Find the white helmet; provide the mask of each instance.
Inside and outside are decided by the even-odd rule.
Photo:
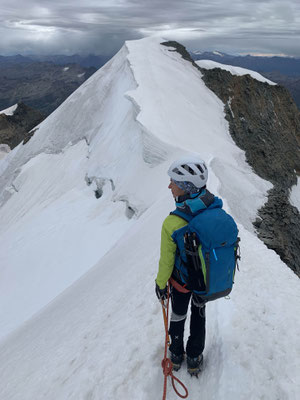
[[[196,156],[188,156],[177,160],[172,163],[168,171],[168,174],[172,180],[182,182],[186,181],[194,184],[198,188],[205,186],[208,178],[208,171],[204,161]]]

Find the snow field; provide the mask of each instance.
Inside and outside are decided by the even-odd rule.
[[[296,399],[299,391],[299,322],[295,317],[299,308],[298,280],[273,251],[267,249],[256,237],[251,222],[255,217],[257,208],[264,203],[270,184],[256,176],[246,163],[244,153],[236,147],[229,135],[222,102],[206,88],[198,71],[171,49],[160,45],[161,39],[147,39],[127,43],[115,57],[87,81],[41,124],[33,138],[24,146],[18,146],[0,162],[0,188],[4,201],[0,210],[1,297],[0,398],[7,400],[55,399],[59,400],[134,399],[156,400],[162,396],[163,376],[160,363],[163,356],[164,332],[161,308],[154,294],[154,282],[158,264],[161,223],[175,205],[167,188],[169,181],[166,171],[171,161],[187,152],[198,152],[210,168],[208,187],[212,192],[223,197],[225,207],[238,221],[242,242],[242,260],[230,301],[223,299],[207,305],[207,341],[204,356],[205,369],[198,380],[190,378],[183,367],[177,375],[188,387],[191,399]],[[168,400],[177,399],[169,381]],[[96,189],[104,192],[98,200],[93,193]]]
[[[9,384],[2,388],[1,399],[61,398],[78,399],[114,398],[157,399],[162,395],[163,377],[160,362],[163,356],[164,332],[161,309],[154,294],[154,264],[158,262],[158,254],[160,223],[170,206],[166,197],[145,213],[109,253],[105,255],[95,267],[22,328],[10,337],[9,346],[2,345],[0,358],[10,360],[1,370],[2,379]],[[289,344],[297,342],[297,331],[299,324],[294,317],[300,303],[297,294],[298,281],[291,271],[287,276],[284,266],[277,255],[272,254],[253,234],[241,229],[243,259],[236,277],[236,284],[230,300],[223,299],[207,305],[207,342],[205,352],[205,369],[197,381],[186,374],[185,364],[177,375],[188,387],[191,399],[224,399],[229,397],[233,399],[296,399],[299,367],[296,362],[300,349]],[[169,382],[168,399],[177,399]],[[286,326],[294,326],[295,330],[287,336]],[[274,276],[278,277],[278,284],[274,285]],[[29,383],[24,391],[24,381]]]
[[[298,208],[298,209],[300,213],[300,179],[298,176],[297,184],[292,187],[290,195],[290,202],[293,206]]]
[[[198,60],[196,61],[195,61],[198,66],[205,69],[210,69],[219,68],[225,70],[229,72],[233,75],[241,76],[244,75],[249,75],[253,78],[259,81],[264,83],[268,83],[270,85],[277,85],[277,84],[264,77],[260,74],[254,71],[250,70],[240,67],[228,65],[220,63],[210,60]]]
[[[156,199],[158,191],[145,182],[155,180],[158,188],[163,187],[160,183],[165,177],[166,164],[154,170],[151,163],[151,149],[147,147],[148,163],[143,162],[143,154],[145,147],[141,138],[141,127],[135,121],[135,111],[124,93],[136,86],[126,60],[126,52],[124,48],[108,65],[112,65],[110,72],[99,71],[92,82],[86,81],[66,102],[41,124],[38,130],[27,146],[19,145],[2,161],[2,177],[8,185],[3,188],[9,199],[0,210],[1,225],[0,230],[2,251],[0,256],[2,276],[0,298],[4,305],[0,310],[1,320],[0,337],[4,337],[45,305],[88,270],[115,242],[130,225],[128,216],[131,212],[138,216]],[[106,182],[103,190],[107,200],[104,204],[96,200],[93,190],[96,181]],[[86,177],[93,181],[92,187],[87,186]]]
[[[113,244],[122,234],[130,222],[126,216],[126,207],[124,202],[112,202],[112,190],[109,183],[105,185],[102,202],[97,201],[92,187],[87,185],[85,179],[87,146],[84,140],[60,154],[54,155],[41,154],[29,161],[24,167],[14,183],[17,191],[1,210],[1,222],[0,233],[1,247],[6,250],[0,253],[0,261],[2,276],[0,283],[0,301],[3,306],[0,310],[1,332],[2,337],[11,331],[45,305],[88,270]]]
[[[191,153],[197,151],[210,167],[210,185],[213,179],[215,183],[213,190],[220,189],[220,194],[232,205],[231,210],[234,216],[248,228],[253,230],[251,220],[255,219],[256,211],[266,200],[266,192],[273,186],[268,182],[263,180],[254,174],[252,170],[246,162],[244,152],[235,145],[229,133],[228,123],[225,119],[224,105],[218,97],[206,87],[198,70],[189,62],[183,60],[181,56],[170,47],[158,45],[165,40],[157,38],[152,38],[141,41],[125,42],[129,52],[128,57],[137,86],[135,90],[127,93],[138,106],[140,111],[137,116],[137,120],[154,138],[173,147],[176,145],[180,149],[174,149],[173,159],[186,152]],[[146,43],[148,51],[143,51]]]
[[[18,104],[16,104],[12,106],[8,108],[7,108],[4,110],[0,111],[0,115],[3,114],[4,114],[8,116],[12,116],[16,110],[18,106]]]

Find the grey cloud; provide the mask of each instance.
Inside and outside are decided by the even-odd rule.
[[[21,52],[34,53],[82,53],[111,54],[118,50],[125,40],[140,38],[147,34],[163,32],[164,36],[171,39],[175,38],[193,49],[228,49],[246,48],[250,51],[273,51],[277,48],[280,53],[288,52],[294,55],[300,56],[299,45],[295,43],[300,39],[299,27],[300,17],[300,8],[298,0],[288,0],[284,2],[277,0],[248,0],[242,1],[232,0],[190,1],[176,0],[102,0],[87,0],[82,4],[77,0],[27,0],[23,2],[19,0],[2,0],[0,7],[0,54]],[[274,44],[274,38],[278,39],[278,44]]]

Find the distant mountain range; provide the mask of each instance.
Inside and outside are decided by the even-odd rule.
[[[87,56],[83,56],[76,54],[70,56],[64,55],[36,55],[24,56],[20,55],[8,56],[0,56],[0,64],[12,64],[10,63],[19,64],[26,64],[34,62],[50,62],[59,65],[77,64],[83,67],[89,68],[90,67],[100,68],[102,66],[111,58],[111,56],[95,55],[91,54]]]
[[[83,67],[77,64],[72,64],[59,65],[53,62],[37,61],[18,55],[17,56],[7,57],[0,56],[0,110],[4,109],[18,103],[22,102],[33,108],[38,110],[45,115],[49,115],[53,111],[72,93],[87,79],[98,69],[94,67]]]
[[[94,67],[98,69],[104,65],[112,56],[93,55],[91,54],[87,56],[81,56],[76,54],[71,56],[57,55],[43,56],[39,55],[31,56],[32,59],[36,61],[47,62],[52,62],[59,65],[73,64],[77,64],[83,67],[89,68],[90,67]]]
[[[284,75],[293,76],[300,76],[300,58],[285,57],[275,56],[273,57],[255,56],[248,55],[244,56],[237,56],[215,51],[216,52],[192,52],[191,55],[194,60],[198,60],[207,59],[219,62],[224,64],[228,64],[242,67],[256,71],[261,73],[264,72],[279,72]]]
[[[105,64],[110,57],[101,55],[94,55],[82,56],[77,54],[69,56],[63,55],[38,55],[24,56],[19,54],[12,56],[0,56],[0,110],[8,107],[19,102],[23,102],[31,107],[36,109],[48,116],[53,111],[75,90],[99,68]],[[293,97],[300,110],[300,59],[285,57],[270,57],[236,56],[216,51],[214,52],[194,52],[190,54],[194,60],[207,59],[230,65],[239,66],[259,72],[267,78],[287,88]]]
[[[267,78],[285,87],[289,90],[299,109],[300,109],[300,58],[285,57],[273,56],[275,57],[252,56],[248,55],[244,56],[237,56],[231,55],[217,51],[211,52],[199,52],[198,51],[190,53],[194,60],[201,60],[206,59],[215,61],[221,63],[246,68],[260,73]]]

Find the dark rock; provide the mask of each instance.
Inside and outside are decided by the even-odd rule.
[[[269,191],[268,197],[268,201],[259,211],[259,215],[266,223],[262,226],[257,227],[258,237],[270,248],[274,249],[284,262],[299,276],[300,274],[300,215],[297,209],[290,204],[289,200],[288,191],[282,192],[275,187]],[[273,240],[271,241],[266,239],[266,235],[272,237],[273,232]]]
[[[262,219],[258,218],[257,217],[253,223],[254,226],[256,227],[260,227],[262,223]]]
[[[18,103],[18,106],[15,111],[13,115],[0,114],[0,144],[6,144],[12,149],[24,140],[24,144],[33,136],[34,132],[30,132],[33,128],[43,121],[45,117],[42,113],[29,107],[23,103]]]
[[[278,73],[279,72],[264,72],[263,75],[264,76],[274,82],[278,83],[278,84],[287,88],[291,94],[299,110],[300,110],[300,72],[298,69],[298,76],[290,76]]]

